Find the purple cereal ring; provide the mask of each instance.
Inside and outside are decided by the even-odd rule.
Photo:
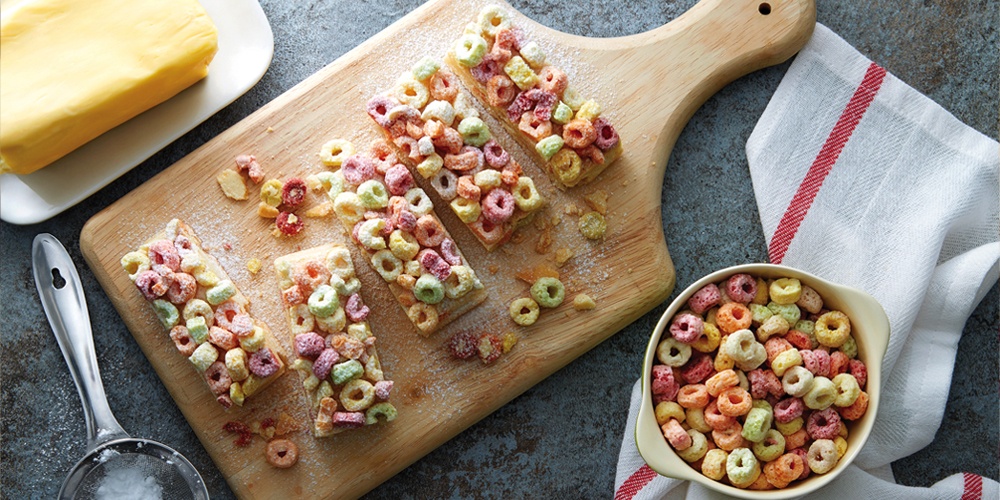
[[[864,389],[867,378],[867,369],[865,364],[861,361],[853,358],[849,363],[849,372],[857,381],[860,388]]]
[[[441,243],[439,250],[441,256],[445,261],[454,266],[461,265],[462,261],[455,244],[450,238],[445,238]]]
[[[815,376],[819,376],[828,377],[830,373],[830,355],[826,350],[801,350],[800,355],[803,361],[805,368],[811,372]]]
[[[327,379],[332,369],[333,365],[339,361],[340,357],[339,353],[333,347],[328,347],[321,350],[313,364],[313,374],[321,380]],[[325,340],[323,344],[325,347]]]
[[[228,394],[232,383],[232,379],[223,361],[214,361],[206,370],[204,374],[205,379],[209,386],[211,391],[216,395]]]
[[[779,423],[787,423],[801,416],[805,408],[803,402],[800,398],[790,397],[789,398],[783,399],[773,406],[773,413],[775,421]]]
[[[255,375],[259,377],[267,377],[272,375],[278,371],[279,363],[269,348],[265,347],[255,352],[250,356],[249,365],[250,371]]]
[[[680,342],[689,344],[698,340],[702,335],[704,331],[704,324],[702,319],[692,314],[684,313],[676,316],[671,324],[669,330],[673,338]]]
[[[508,220],[513,214],[516,206],[513,195],[508,191],[501,189],[492,189],[482,201],[482,214],[486,219],[495,224],[502,224]]]
[[[710,309],[718,305],[721,299],[721,295],[718,287],[714,284],[710,283],[701,288],[689,299],[688,304],[689,308],[696,314],[703,314]]]
[[[510,159],[509,153],[498,143],[495,140],[491,139],[485,143],[482,149],[484,154],[486,163],[493,169],[501,169],[506,166]]]
[[[178,272],[172,274],[173,280],[166,293],[168,300],[172,303],[178,305],[186,303],[195,296],[197,289],[197,282],[195,278],[187,273]]]
[[[332,423],[335,428],[362,428],[365,424],[365,412],[335,412],[333,415]]]
[[[437,219],[432,215],[428,214],[420,217],[417,221],[416,226],[413,232],[414,236],[422,247],[428,248],[439,246],[446,236],[446,232]]]
[[[728,297],[734,301],[745,305],[752,301],[755,297],[757,293],[757,284],[755,278],[746,273],[742,273],[731,276],[727,281],[725,290]]]
[[[367,104],[366,109],[367,113],[382,127],[389,127],[390,122],[386,116],[391,109],[400,104],[396,99],[387,96],[379,95],[370,99]]]
[[[653,394],[659,396],[664,400],[671,401],[675,399],[680,387],[674,376],[672,369],[665,365],[655,365],[652,370],[652,380],[651,384]]]
[[[392,388],[393,388],[394,382],[390,380],[382,380],[384,381],[379,381],[374,384],[375,394],[376,399],[380,401],[385,401],[389,399]]]
[[[342,164],[341,169],[342,174],[347,182],[353,185],[358,185],[367,180],[372,179],[375,175],[375,169],[373,161],[365,155],[358,154],[347,157]]]
[[[149,245],[148,254],[151,265],[163,265],[169,268],[171,271],[176,272],[180,270],[180,266],[181,258],[174,244],[169,240],[158,240]]]
[[[169,288],[163,281],[163,277],[157,272],[150,270],[146,270],[137,275],[135,281],[136,286],[148,301],[155,300],[166,293]]]
[[[703,353],[696,353],[681,369],[682,377],[690,384],[700,384],[714,373],[714,367],[712,357]]]
[[[295,335],[294,342],[295,351],[299,357],[314,359],[321,354],[326,347],[325,339],[321,336],[314,332],[309,332]]]
[[[443,282],[448,279],[451,273],[451,267],[448,262],[441,258],[437,252],[431,249],[425,249],[420,251],[417,258],[423,268],[436,277],[439,281]]]
[[[815,411],[811,413],[807,421],[806,429],[810,437],[815,440],[822,439],[827,439],[831,440],[838,437],[841,419],[839,414],[832,408],[828,408],[821,411]]]
[[[608,120],[603,117],[599,117],[594,123],[597,134],[594,144],[603,151],[606,151],[616,146],[619,141],[619,135],[615,129]]]
[[[370,310],[367,306],[363,304],[362,300],[359,294],[355,293],[349,297],[344,308],[348,319],[352,322],[357,323],[365,320],[370,312]]]
[[[389,192],[393,195],[402,196],[410,189],[414,186],[414,180],[411,174],[407,168],[401,164],[396,164],[388,169],[385,173],[385,184]]]

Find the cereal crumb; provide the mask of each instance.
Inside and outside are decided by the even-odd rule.
[[[522,231],[516,231],[512,236],[509,241],[512,244],[519,244],[527,239],[527,235]]]
[[[322,191],[324,187],[322,182],[316,174],[310,174],[305,178],[305,182],[308,188],[314,192],[318,192]]]
[[[550,221],[551,224],[554,228],[554,226],[558,226],[561,222],[562,221],[562,217],[558,214],[554,215],[553,215]]]
[[[503,337],[503,345],[502,350],[504,354],[508,353],[516,344],[518,341],[517,337],[514,333],[509,331]]]
[[[573,300],[573,308],[578,311],[591,310],[595,308],[596,304],[594,300],[588,295],[584,293],[580,293],[575,296]]]
[[[499,271],[499,267],[496,265],[491,265],[488,267],[488,271],[489,271],[491,275],[495,275]]]
[[[606,215],[607,213],[609,195],[606,191],[599,189],[584,197],[586,204],[592,209],[602,215]]]
[[[273,128],[269,126],[266,130],[267,133],[271,133],[275,131],[274,130]]]
[[[250,273],[255,275],[261,270],[262,266],[262,261],[257,258],[252,258],[247,261],[247,268]]]
[[[552,237],[550,229],[547,228],[539,234],[538,240],[535,246],[535,252],[539,254],[544,254],[548,253],[551,247],[552,243]]]
[[[327,217],[333,214],[333,204],[330,202],[324,202],[319,205],[312,207],[303,214],[307,217],[318,218]]]
[[[222,246],[225,251],[231,251],[233,247],[232,246],[229,242],[224,242]]]
[[[258,215],[263,218],[276,218],[280,212],[277,208],[268,204],[264,202],[260,202],[258,206]]]
[[[238,172],[232,169],[227,168],[217,176],[217,181],[225,195],[231,199],[240,201],[248,199],[248,191],[245,182]]]
[[[580,208],[574,203],[570,202],[565,205],[563,210],[566,215],[579,215],[581,212]]]
[[[555,261],[557,266],[561,267],[570,259],[575,256],[575,252],[571,249],[567,248],[561,248],[556,251],[555,256]]]
[[[559,271],[547,263],[541,263],[532,268],[524,269],[515,273],[515,277],[529,284],[534,284],[540,277],[550,277],[559,279],[560,275]]]
[[[579,229],[581,234],[585,237],[592,240],[598,240],[604,238],[607,226],[604,216],[594,210],[585,214],[579,219]]]

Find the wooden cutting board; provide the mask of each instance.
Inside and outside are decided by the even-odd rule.
[[[593,347],[668,298],[676,278],[663,233],[659,200],[665,163],[679,133],[698,106],[727,83],[747,73],[788,59],[808,40],[816,18],[812,0],[704,0],[672,23],[640,35],[596,40],[556,32],[515,13],[515,23],[546,50],[549,62],[561,66],[581,93],[599,101],[621,135],[626,153],[592,184],[560,192],[494,121],[488,124],[537,182],[550,204],[537,219],[546,221],[553,242],[545,254],[535,250],[542,231],[533,226],[522,229],[521,241],[487,253],[445,205],[435,197],[437,212],[492,294],[485,303],[428,339],[418,335],[380,279],[367,265],[336,219],[307,219],[305,232],[292,240],[272,237],[273,222],[256,216],[258,186],[251,186],[251,199],[240,203],[224,197],[214,179],[239,153],[255,154],[269,177],[303,176],[324,170],[317,157],[321,144],[332,138],[347,138],[363,149],[380,135],[363,108],[371,94],[391,87],[400,72],[424,55],[441,57],[486,2],[434,0],[417,9],[173,165],[91,219],[80,234],[83,255],[159,376],[236,494],[242,498],[360,496]],[[251,312],[266,322],[291,354],[272,262],[276,257],[331,241],[345,244],[353,250],[386,374],[396,382],[392,398],[400,413],[396,421],[314,441],[308,432],[306,403],[297,374],[290,372],[244,407],[225,412],[214,402],[188,361],[179,356],[149,308],[120,267],[119,258],[145,241],[174,216],[188,221],[252,303]],[[569,298],[584,291],[598,302],[595,311],[577,312],[568,300],[556,310],[546,310],[531,328],[516,327],[506,312],[511,300],[528,294],[528,284],[515,279],[514,273],[554,259],[556,249],[571,248],[576,254],[560,270]],[[237,448],[222,427],[229,420],[248,422],[277,417],[284,412],[304,423],[291,437],[300,447],[300,463],[288,470],[273,469],[263,459],[264,439],[256,439],[248,448]],[[493,365],[451,359],[444,346],[451,334],[463,328],[516,333],[521,342]],[[608,233],[604,242],[591,242],[580,236],[572,206],[587,209],[583,197],[600,188],[609,194]],[[264,269],[253,276],[245,263],[255,257],[264,261]]]

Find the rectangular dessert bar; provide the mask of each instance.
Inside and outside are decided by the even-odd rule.
[[[398,160],[430,182],[434,189],[486,248],[491,250],[508,240],[517,228],[527,222],[534,213],[543,208],[544,200],[536,188],[533,179],[523,173],[522,168],[498,142],[471,102],[471,97],[462,89],[457,77],[437,60],[426,56],[408,72],[403,74],[390,91],[371,97],[366,111],[380,127],[388,140],[395,148]]]
[[[512,24],[512,15],[503,8],[491,5],[482,9],[476,22],[469,23],[446,57],[446,62],[517,140],[534,153],[552,180],[563,189],[590,182],[622,155],[623,147],[615,127],[601,113],[601,107],[596,101],[585,99],[571,84],[566,74],[550,61],[537,43],[527,40],[522,31]]]
[[[172,219],[164,229],[136,250],[122,256],[121,264],[135,285],[152,307],[181,355],[187,357],[202,376],[219,403],[227,409],[233,405],[242,406],[245,400],[262,390],[283,374],[285,367],[280,348],[266,324],[249,314],[250,302],[235,286],[217,260],[206,252],[192,228],[178,219]]]
[[[386,282],[411,321],[422,335],[428,336],[485,300],[487,293],[478,277],[434,212],[433,202],[421,188],[417,187],[408,169],[395,161],[392,149],[384,143],[376,144],[369,153],[356,153],[353,144],[342,140],[329,141],[321,153],[325,163],[336,170],[328,177],[329,195],[333,201],[334,211],[360,249],[364,251],[372,267]],[[336,154],[326,150],[333,144]]]
[[[325,437],[350,429],[378,423],[381,416],[387,422],[396,418],[396,409],[387,401],[394,382],[385,379],[375,346],[376,340],[366,320],[370,310],[362,301],[360,293],[361,285],[354,272],[350,251],[342,245],[327,244],[277,258],[275,264],[296,358],[290,366],[302,375],[304,387],[310,399],[314,436]]]

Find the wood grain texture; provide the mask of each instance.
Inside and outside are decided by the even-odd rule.
[[[340,136],[366,149],[380,134],[362,109],[369,96],[392,85],[400,72],[424,55],[443,57],[449,45],[485,2],[436,0],[425,4],[181,160],[94,217],[84,227],[80,240],[85,258],[164,384],[235,492],[242,498],[358,497],[596,345],[666,299],[674,287],[674,269],[664,240],[659,205],[663,175],[670,149],[693,112],[720,87],[746,73],[787,59],[808,40],[815,18],[812,0],[769,1],[770,14],[760,14],[758,1],[704,0],[678,19],[656,30],[628,37],[595,40],[556,32],[515,14],[515,21],[563,67],[582,92],[599,100],[619,131],[626,151],[621,158],[590,185],[561,193],[496,122],[488,123],[540,187],[550,206],[537,217],[549,221],[552,245],[544,255],[534,251],[541,232],[536,226],[522,229],[524,239],[488,253],[429,188],[438,214],[492,295],[484,303],[429,339],[419,336],[384,285],[334,219],[309,219],[304,233],[290,240],[271,237],[272,222],[256,216],[256,201],[237,202],[224,198],[213,178],[240,153],[256,154],[269,177],[304,176],[324,169],[316,156],[323,142]],[[373,329],[379,331],[379,350],[388,377],[396,381],[392,400],[400,411],[396,421],[323,440],[309,437],[307,405],[296,376],[284,376],[243,408],[224,412],[197,386],[196,374],[170,351],[175,349],[121,268],[118,259],[175,216],[188,221],[252,303],[250,312],[267,323],[291,353],[272,264],[275,257],[329,242],[342,243],[352,249]],[[597,310],[574,312],[568,300],[556,310],[546,310],[531,328],[516,327],[507,316],[507,303],[528,293],[528,285],[513,278],[515,272],[552,259],[557,248],[572,248],[576,255],[560,270],[570,298],[583,291],[597,299]],[[264,440],[256,439],[249,448],[236,448],[221,427],[228,420],[252,421],[277,416],[284,411],[304,423],[291,437],[300,447],[300,464],[285,470],[272,469],[263,459]],[[443,347],[450,334],[466,328],[516,332],[521,342],[493,365],[451,359]],[[608,234],[604,242],[588,242],[576,231],[577,216],[565,214],[567,206],[585,207],[583,197],[598,188],[609,193]],[[266,264],[255,276],[246,271],[245,262],[255,256]]]

